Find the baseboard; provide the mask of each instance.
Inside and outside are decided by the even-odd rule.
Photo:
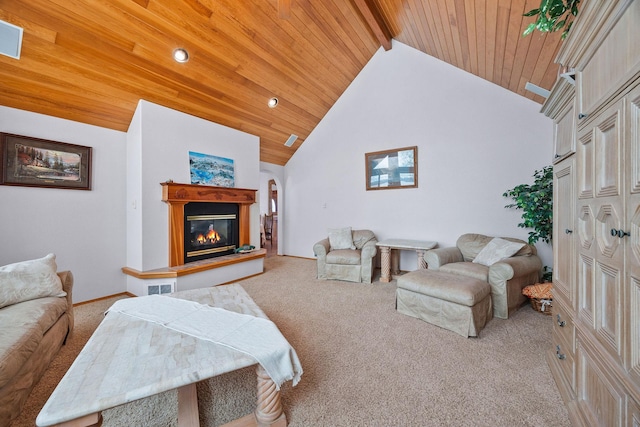
[[[293,258],[309,260],[316,260],[316,258],[304,257],[300,256],[286,255],[279,255],[278,253],[278,256]]]
[[[102,297],[85,301],[73,304],[74,307],[99,301],[109,299],[115,297],[124,296],[131,297],[135,297],[135,295],[131,293],[127,292],[122,292],[120,293],[119,293]]]

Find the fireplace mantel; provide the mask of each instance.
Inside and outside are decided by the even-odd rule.
[[[234,188],[207,186],[191,184],[183,184],[170,182],[161,183],[162,188],[162,200],[170,204],[175,203],[180,203],[185,204],[189,202],[215,202],[226,203],[251,204],[256,202],[255,194],[257,190],[249,189]]]
[[[183,184],[165,181],[162,185],[162,200],[169,205],[169,267],[174,267],[184,265],[184,207],[187,203],[196,202],[221,203],[237,203],[239,207],[239,236],[241,245],[250,243],[250,206],[256,202],[256,190],[236,188],[218,187],[189,184]]]

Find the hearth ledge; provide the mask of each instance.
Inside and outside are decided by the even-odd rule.
[[[122,272],[130,276],[140,279],[175,278],[213,269],[266,257],[267,249],[259,249],[250,253],[232,254],[172,267],[167,267],[144,271],[140,271],[129,267],[122,267]]]

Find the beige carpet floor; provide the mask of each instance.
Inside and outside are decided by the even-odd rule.
[[[463,337],[419,320],[398,314],[394,307],[395,282],[368,285],[315,279],[315,261],[288,257],[272,257],[265,260],[265,273],[240,282],[256,302],[275,323],[297,351],[304,370],[301,382],[294,388],[287,382],[282,388],[283,405],[289,426],[570,426],[568,416],[543,355],[551,346],[552,318],[524,306],[508,320],[493,319],[476,339]],[[255,406],[255,372],[252,367],[203,382],[198,385],[201,425],[216,426],[251,412]],[[101,315],[115,300],[109,299],[76,307],[76,329],[73,338],[63,348],[31,395],[23,412],[11,427],[32,426],[41,407],[101,319]],[[176,392],[169,392],[103,412],[104,426],[164,427],[176,425]]]

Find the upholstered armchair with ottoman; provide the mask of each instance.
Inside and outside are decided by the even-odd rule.
[[[317,261],[317,279],[332,280],[340,280],[372,284],[372,279],[374,267],[374,258],[377,252],[377,240],[373,232],[369,230],[352,230],[350,226],[342,229],[330,229],[328,237],[316,243],[313,248]]]
[[[537,282],[540,276],[542,265],[534,247],[521,240],[508,238],[494,238],[478,234],[465,234],[458,239],[455,247],[434,249],[425,253],[424,257],[429,269],[419,269],[400,276],[397,281],[396,298],[396,308],[399,313],[411,316],[467,337],[478,337],[480,332],[493,317],[505,319],[525,302],[526,298],[522,293],[523,287]]]
[[[506,319],[523,304],[527,301],[527,297],[522,294],[522,289],[526,286],[539,282],[542,268],[542,263],[537,254],[536,248],[522,240],[511,238],[496,238],[479,234],[464,234],[458,238],[455,247],[439,248],[426,252],[424,257],[430,270],[473,278],[486,282],[490,285],[494,317]]]

